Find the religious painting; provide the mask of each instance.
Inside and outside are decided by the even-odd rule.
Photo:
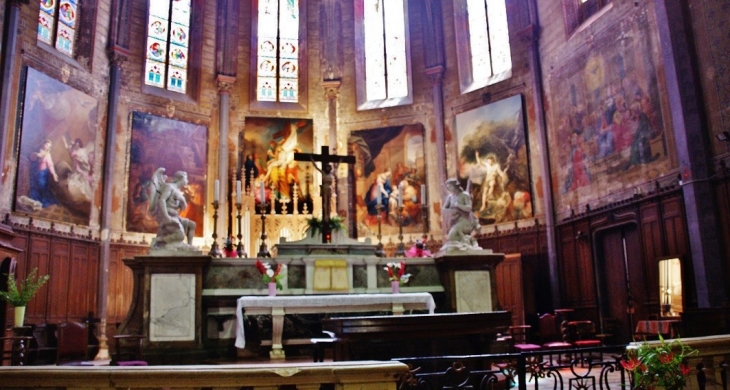
[[[425,194],[426,172],[424,128],[422,124],[406,125],[356,131],[352,132],[348,141],[349,149],[356,158],[354,169],[355,175],[355,205],[358,237],[377,236],[378,230],[378,215],[380,218],[382,235],[395,235],[399,233],[399,223],[403,225],[403,234],[423,234],[425,217],[424,219],[422,204]]]
[[[522,96],[516,95],[511,97],[474,109],[456,115],[456,128],[458,151],[458,175],[464,189],[472,195],[472,210],[482,225],[506,222],[525,219],[533,217],[530,174]]]
[[[311,119],[265,118],[246,118],[245,124],[243,148],[243,163],[241,175],[246,189],[260,202],[263,195],[270,207],[274,207],[277,214],[291,214],[295,209],[300,213],[312,213],[312,177],[313,163],[294,161],[294,153],[313,153],[313,123]]]
[[[134,111],[130,116],[131,126],[131,138],[128,155],[129,163],[126,216],[126,230],[131,232],[152,233],[157,232],[157,220],[149,212],[150,189],[154,172],[159,168],[165,168],[165,174],[170,177],[180,170],[188,174],[188,185],[182,188],[188,206],[180,215],[196,223],[195,236],[203,237],[204,213],[206,202],[207,144],[207,128],[201,125]]]
[[[556,209],[565,214],[577,207],[612,193],[619,193],[660,175],[672,169],[668,151],[668,139],[662,119],[660,95],[654,56],[656,49],[652,41],[653,35],[645,14],[640,14],[627,23],[617,24],[599,37],[600,41],[578,52],[561,66],[557,66],[549,79],[553,81],[551,88],[552,124],[549,135],[551,164],[556,178],[555,185]]]
[[[42,218],[81,225],[89,225],[95,185],[100,180],[100,174],[94,170],[96,158],[102,158],[96,153],[97,99],[27,66],[25,88],[22,96],[21,131],[14,205],[15,211]]]

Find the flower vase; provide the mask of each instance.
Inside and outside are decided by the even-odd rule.
[[[400,293],[399,285],[399,281],[391,281],[391,289],[393,294],[396,294]]]
[[[268,296],[272,296],[272,297],[276,296],[277,290],[277,286],[275,282],[271,282],[269,283],[268,284]]]
[[[24,320],[26,308],[25,306],[16,306],[14,309],[14,326],[17,327],[22,327],[24,324]]]

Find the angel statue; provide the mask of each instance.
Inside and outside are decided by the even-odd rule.
[[[152,176],[149,192],[149,213],[155,216],[158,223],[157,236],[152,241],[151,247],[152,251],[195,251],[198,255],[200,250],[191,245],[196,225],[194,221],[180,216],[180,214],[188,206],[181,189],[188,184],[187,172],[177,171],[169,183],[165,174],[165,168],[158,168]],[[183,242],[187,238],[187,244]]]
[[[441,251],[458,250],[481,249],[474,237],[474,233],[478,231],[480,226],[478,221],[472,212],[472,199],[470,194],[463,190],[457,179],[451,178],[446,181],[445,185],[450,194],[447,198],[442,208],[442,215],[447,218],[448,232],[447,238],[445,244],[441,247]]]

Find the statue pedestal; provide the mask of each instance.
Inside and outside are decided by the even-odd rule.
[[[495,268],[504,258],[504,254],[494,253],[490,250],[455,250],[451,251],[441,251],[434,254],[435,263],[441,277],[441,281],[446,294],[446,312],[486,312],[500,310],[500,305],[497,298]]]
[[[132,301],[127,316],[117,331],[117,334],[144,335],[143,352],[144,359],[153,364],[165,364],[166,357],[177,364],[187,361],[194,362],[205,356],[202,337],[202,290],[204,269],[211,261],[212,257],[199,255],[178,257],[142,256],[122,260],[133,272],[134,287]]]

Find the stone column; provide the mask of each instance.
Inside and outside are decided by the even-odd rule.
[[[431,191],[427,189],[430,209],[434,199],[444,199],[446,195],[445,189],[442,185],[448,178],[446,168],[446,157],[444,113],[443,88],[443,76],[445,68],[439,65],[426,69],[425,73],[431,82],[433,99],[434,124],[437,164],[437,182],[435,186],[430,182]],[[448,230],[442,217],[441,224],[441,232],[444,233]],[[429,218],[431,225],[436,218]],[[438,194],[437,198],[433,196],[434,192]],[[428,210],[431,215],[433,210]]]
[[[232,87],[235,82],[235,77],[222,75],[218,75],[216,80],[220,97],[219,114],[219,143],[218,148],[219,156],[218,179],[220,179],[220,195],[219,216],[218,223],[216,227],[217,233],[221,240],[220,245],[224,245],[230,215],[228,212],[228,204],[227,204],[229,192],[228,185],[229,158],[228,141],[229,128],[230,92]]]
[[[6,21],[7,25],[5,30],[7,33],[2,44],[2,86],[0,92],[0,118],[4,118],[0,122],[0,184],[7,185],[12,185],[12,183],[4,183],[6,178],[4,177],[5,151],[10,138],[9,132],[12,128],[13,121],[7,119],[16,116],[11,114],[11,105],[15,98],[12,92],[12,82],[16,75],[15,69],[17,69],[21,57],[17,52],[18,30],[20,6],[25,1],[19,0],[10,0],[6,2]]]
[[[528,48],[532,95],[537,128],[536,133],[540,151],[540,174],[542,178],[543,200],[544,215],[546,227],[546,239],[549,273],[551,284],[551,300],[554,307],[563,307],[560,303],[556,237],[554,203],[552,188],[552,178],[550,165],[548,139],[545,109],[543,103],[543,94],[542,73],[540,57],[538,17],[536,0],[530,0],[529,5],[530,19],[532,23],[524,32],[521,38]]]
[[[723,280],[722,252],[718,234],[720,230],[716,205],[717,201],[710,178],[712,174],[712,154],[707,132],[703,125],[702,116],[702,95],[696,79],[698,72],[693,63],[694,51],[690,40],[691,28],[684,2],[671,0],[656,0],[655,5],[659,37],[666,76],[667,92],[672,118],[680,169],[685,211],[687,222],[693,273],[695,281],[698,308],[722,307],[726,297],[725,284]]]

